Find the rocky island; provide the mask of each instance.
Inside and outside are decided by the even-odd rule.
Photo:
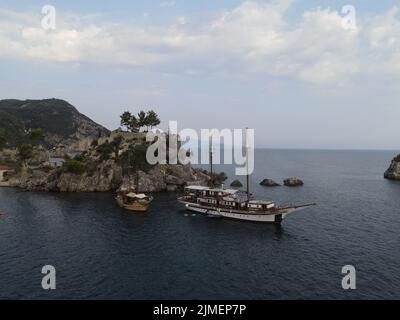
[[[304,184],[304,183],[301,179],[294,177],[290,178],[288,178],[284,180],[284,185],[290,187],[294,187],[303,186]]]
[[[140,131],[161,123],[154,111],[140,111],[137,117],[126,111],[121,117],[121,125],[126,127],[126,131],[119,129],[111,132],[82,114],[66,101],[55,99],[45,100],[0,100],[0,164],[7,169],[2,171],[0,185],[4,186],[19,187],[29,191],[80,192],[105,192],[117,190],[120,186],[137,189],[141,192],[179,191],[186,185],[200,185],[221,184],[227,177],[223,174],[211,174],[206,170],[194,168],[190,165],[172,164],[149,165],[146,160],[146,152],[148,145],[146,141],[146,133]]]
[[[276,187],[281,185],[279,184],[273,180],[271,179],[264,179],[264,180],[260,182],[260,185],[268,187]]]
[[[394,180],[400,181],[400,155],[397,155],[392,161],[389,167],[384,174],[385,179]]]
[[[234,180],[231,184],[230,186],[235,188],[239,188],[243,187],[243,185],[240,180]]]

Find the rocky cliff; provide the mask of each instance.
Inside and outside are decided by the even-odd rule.
[[[80,192],[103,192],[114,191],[121,187],[136,189],[137,183],[136,179],[138,178],[139,192],[162,192],[166,191],[173,192],[182,190],[187,185],[208,185],[211,180],[211,176],[207,171],[197,168],[193,168],[189,165],[157,165],[147,172],[140,171],[136,174],[132,175],[123,175],[121,167],[112,160],[110,160],[101,164],[94,172],[78,174],[66,172],[61,168],[48,171],[39,170],[31,171],[26,171],[9,179],[9,185],[22,188],[28,191]],[[214,176],[214,183],[222,183],[226,178],[223,174]]]
[[[392,180],[396,180],[400,181],[400,155],[397,155],[392,161],[389,167],[384,174],[384,177],[387,179]]]

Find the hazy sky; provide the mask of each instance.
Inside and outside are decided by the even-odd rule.
[[[256,132],[256,145],[260,147],[301,148],[400,149],[400,3],[396,1],[361,0],[357,1],[294,0],[268,1],[204,0],[182,1],[99,1],[8,1],[0,0],[0,98],[59,98],[67,100],[89,117],[111,129],[119,127],[119,115],[125,110],[153,109],[159,112],[165,126],[168,120],[178,120],[180,128],[254,128]],[[42,7],[48,3],[56,7],[56,30],[44,30],[41,25]],[[344,28],[342,7],[349,4],[356,8],[356,28]]]

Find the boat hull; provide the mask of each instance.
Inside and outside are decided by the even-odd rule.
[[[286,209],[276,213],[255,213],[234,212],[233,210],[229,210],[220,208],[208,208],[189,203],[184,203],[187,210],[211,216],[216,217],[226,218],[245,221],[257,222],[266,223],[281,224],[284,219],[290,214],[301,209],[292,208]]]
[[[127,210],[135,212],[142,212],[144,213],[148,211],[150,204],[150,202],[137,202],[130,204],[125,204],[120,197],[117,197],[116,199],[119,206]]]

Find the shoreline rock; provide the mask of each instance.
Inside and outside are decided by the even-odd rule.
[[[400,155],[397,155],[392,161],[388,169],[386,170],[384,174],[384,178],[389,180],[400,181]]]
[[[156,165],[147,172],[139,171],[135,174],[129,175],[124,175],[120,166],[116,164],[112,159],[101,164],[96,168],[95,172],[78,174],[63,171],[62,167],[47,172],[40,170],[36,170],[32,172],[24,172],[18,175],[11,177],[7,184],[13,187],[18,187],[27,191],[62,192],[107,192],[114,191],[122,187],[134,189],[139,185],[139,192],[173,192],[182,191],[186,185],[191,185],[208,186],[211,182],[211,176],[209,172],[202,169],[194,168],[189,165]],[[224,180],[226,176],[222,174],[218,174],[218,180]],[[136,182],[137,176],[140,181]]]

